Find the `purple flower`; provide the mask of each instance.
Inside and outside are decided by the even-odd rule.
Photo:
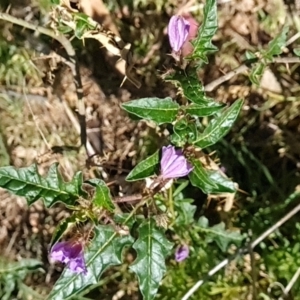
[[[83,248],[82,244],[76,241],[76,242],[71,241],[67,241],[65,242],[60,242],[55,244],[52,248],[50,253],[50,257],[52,260],[59,261],[67,265],[69,269],[77,273],[82,273],[87,274],[87,271],[85,262],[83,254]]]
[[[183,154],[182,150],[176,150],[174,146],[168,145],[170,146],[164,147],[162,149],[162,156],[160,164],[161,168],[161,176],[165,179],[169,179],[181,177],[188,175],[192,170],[193,168],[183,155]]]
[[[172,16],[169,22],[168,27],[168,32],[169,40],[171,47],[176,54],[179,50],[180,50],[187,38],[189,33],[190,23],[187,21],[181,16]]]
[[[175,260],[178,262],[180,262],[184,260],[188,257],[189,253],[189,247],[186,245],[182,245],[178,248],[177,249],[175,253]]]

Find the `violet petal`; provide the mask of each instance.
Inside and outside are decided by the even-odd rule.
[[[67,265],[69,269],[77,273],[82,273],[86,274],[87,272],[83,254],[83,247],[81,243],[72,241],[66,241],[64,242],[60,242],[55,244],[52,248],[50,254],[50,258],[53,260],[61,262]]]
[[[181,16],[172,16],[169,22],[168,27],[168,32],[169,40],[171,47],[173,51],[178,52],[181,48],[186,40],[188,36],[190,25],[188,21],[186,20]]]
[[[175,253],[175,260],[178,262],[180,262],[186,259],[189,255],[189,247],[186,245],[182,245],[178,248],[177,249]]]
[[[163,147],[162,152],[162,156],[160,164],[161,166],[161,176],[165,179],[169,179],[181,177],[188,175],[192,170],[193,168],[191,164],[187,161],[183,154],[181,150],[175,150],[174,146],[169,145],[168,147]]]

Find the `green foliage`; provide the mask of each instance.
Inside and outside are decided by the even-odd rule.
[[[87,183],[88,183],[96,187],[94,196],[92,200],[93,203],[96,207],[103,208],[111,212],[113,212],[115,208],[115,207],[112,201],[109,188],[106,185],[102,180],[95,178],[87,181]]]
[[[213,102],[211,102],[206,105],[192,104],[186,107],[184,107],[184,111],[192,116],[196,116],[201,117],[209,116],[214,114],[221,110],[224,106],[224,104]]]
[[[44,272],[42,262],[34,259],[23,259],[17,262],[8,262],[6,259],[5,261],[0,258],[0,298],[3,300],[8,300],[13,299],[13,296],[16,291],[21,292],[25,287],[23,282],[28,274],[38,271],[40,272]]]
[[[250,79],[253,84],[259,85],[264,71],[266,66],[265,65],[264,63],[256,63],[252,69],[251,68],[251,72],[249,76]]]
[[[203,192],[208,194],[212,192],[217,186],[210,178],[205,169],[199,160],[194,159],[191,161],[194,168],[192,172],[189,174],[189,178],[191,182],[192,185],[197,187],[201,189]]]
[[[165,261],[166,256],[170,254],[170,251],[173,247],[172,243],[169,242],[162,231],[156,228],[154,221],[150,219],[141,224],[138,230],[139,236],[133,246],[137,253],[137,257],[130,269],[138,276],[140,289],[145,300],[154,299],[161,280],[166,270]]]
[[[186,119],[182,119],[178,121],[177,121],[174,126],[174,133],[171,137],[171,142],[177,146],[181,147],[185,145],[187,143],[191,143],[197,139],[198,135],[196,124],[193,122],[187,121]]]
[[[246,52],[246,58],[251,60],[252,59],[256,58],[257,61],[252,68],[251,71],[249,78],[253,84],[259,85],[260,83],[261,78],[268,63],[272,61],[274,56],[280,55],[282,52],[284,46],[285,46],[287,38],[287,35],[289,28],[288,26],[284,26],[282,30],[273,40],[269,42],[267,49],[261,51],[258,55],[258,57],[254,54],[249,51]]]
[[[234,102],[231,106],[223,111],[217,118],[213,119],[205,129],[203,133],[199,135],[197,140],[193,143],[202,149],[214,144],[227,134],[230,129],[238,116],[243,104],[243,100],[239,99]]]
[[[81,196],[86,196],[86,193],[81,189],[82,181],[82,173],[80,172],[76,173],[71,182],[64,182],[60,173],[59,173],[57,164],[53,164],[50,168],[46,177],[45,178],[39,175],[36,163],[28,167],[17,169],[11,166],[0,168],[0,187],[4,188],[9,191],[19,196],[23,196],[26,198],[28,205],[30,205],[41,198],[43,198],[46,206],[50,207],[58,202],[62,202],[68,205],[74,205],[77,199]]]
[[[201,59],[204,63],[208,63],[207,54],[217,51],[217,49],[211,42],[214,35],[216,31],[218,26],[217,15],[217,0],[207,0],[204,7],[204,16],[203,21],[199,29],[198,34],[196,39],[192,41],[193,47],[194,45],[194,50],[192,54],[189,59],[197,60]]]
[[[293,49],[294,54],[298,56],[300,56],[300,49],[298,48],[294,48],[296,49]]]
[[[143,179],[151,176],[154,175],[156,170],[157,170],[157,166],[159,162],[159,154],[157,150],[156,152],[144,160],[138,163],[135,167],[128,175],[126,178],[127,181],[135,181]]]
[[[218,171],[207,170],[202,166],[201,161],[193,159],[192,163],[194,167],[193,171],[189,175],[189,179],[191,180],[191,184],[196,187],[200,188],[204,193],[209,194],[232,193],[236,193],[236,188],[235,184],[231,180],[224,176]]]
[[[86,221],[86,218],[79,217],[78,214],[74,214],[64,219],[57,225],[54,233],[53,234],[52,239],[50,245],[50,250],[52,247],[64,234],[65,233],[76,224],[80,222]]]
[[[265,52],[263,54],[264,58],[271,60],[273,59],[273,56],[280,55],[282,52],[284,46],[285,46],[287,38],[287,35],[289,30],[289,26],[285,25],[287,26],[284,26],[280,33],[269,43],[267,48]]]
[[[108,267],[118,265],[122,263],[122,252],[125,247],[133,244],[133,238],[128,235],[119,237],[112,227],[99,225],[95,229],[95,236],[88,248],[85,255],[85,260],[87,265],[88,273],[87,275],[77,274],[67,269],[65,269],[59,280],[56,283],[48,298],[49,300],[70,299],[77,295],[89,286],[97,283],[101,275]]]
[[[181,226],[185,226],[193,224],[194,220],[194,216],[196,211],[196,205],[194,205],[190,204],[194,202],[195,201],[192,199],[185,198],[183,199],[178,198],[174,200],[174,205],[176,209],[177,215],[175,219],[175,224],[180,227]]]
[[[215,194],[216,193],[234,193],[237,191],[237,187],[235,186],[234,182],[223,175],[218,171],[214,171],[208,170],[207,172],[208,176],[212,182],[216,185],[216,188],[213,188],[211,192],[211,193]]]
[[[169,123],[173,122],[176,118],[179,109],[179,105],[170,98],[161,99],[154,97],[152,98],[146,98],[135,100],[122,104],[122,108],[128,112],[133,114],[139,117],[147,120],[151,120],[155,122],[159,125],[165,123]]]
[[[6,42],[0,34],[0,83],[8,87],[13,85],[22,86],[26,83],[26,85],[32,85],[36,86],[41,83],[41,74],[32,61],[33,52],[31,52],[27,49],[23,48],[19,48],[17,45],[10,42]]]
[[[208,244],[215,241],[218,246],[223,252],[227,251],[229,245],[233,243],[237,246],[240,246],[244,238],[240,233],[239,231],[232,231],[226,230],[225,225],[223,222],[220,223],[211,227],[209,227],[209,223],[208,219],[203,216],[201,217],[200,217],[196,225],[196,229],[198,229],[199,233],[204,233],[205,235],[205,240]]]
[[[176,72],[172,72],[164,76],[164,79],[171,82],[182,90],[182,94],[190,101],[196,104],[200,105],[204,107],[209,107],[213,104],[210,104],[216,102],[212,99],[207,97],[204,93],[204,89],[199,79],[196,71],[188,69],[184,71],[182,70],[176,70]]]

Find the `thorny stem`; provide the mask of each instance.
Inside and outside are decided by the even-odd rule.
[[[300,211],[300,204],[298,204],[284,216],[272,226],[265,231],[261,235],[248,245],[244,247],[239,249],[235,254],[230,257],[225,259],[208,272],[204,279],[200,280],[183,296],[182,300],[187,300],[195,293],[198,288],[204,284],[209,278],[215,274],[224,267],[239,256],[248,253],[249,249],[253,249],[261,242],[291,218]],[[288,197],[288,201],[294,199],[300,196],[300,192],[297,191]]]
[[[68,39],[63,35],[57,33],[50,29],[35,25],[24,20],[16,18],[6,13],[0,12],[0,19],[4,20],[9,22],[23,27],[40,33],[48,36],[58,41],[63,47],[68,55],[69,60],[64,62],[70,67],[72,72],[74,79],[78,101],[78,115],[80,127],[80,133],[81,145],[83,145],[88,153],[87,148],[86,120],[85,117],[85,105],[83,99],[83,88],[81,78],[79,71],[79,66],[75,51],[72,45]]]

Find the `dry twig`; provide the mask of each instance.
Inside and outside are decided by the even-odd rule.
[[[242,65],[233,70],[226,74],[218,78],[205,86],[204,89],[207,93],[213,91],[216,87],[220,85],[224,82],[229,80],[234,77],[234,76],[242,73],[246,71],[250,68],[250,66],[245,64],[242,64]],[[273,59],[272,63],[287,63],[285,64],[292,63],[300,63],[300,58],[298,57],[277,57]],[[256,59],[255,61],[251,63],[253,63],[257,61]]]

